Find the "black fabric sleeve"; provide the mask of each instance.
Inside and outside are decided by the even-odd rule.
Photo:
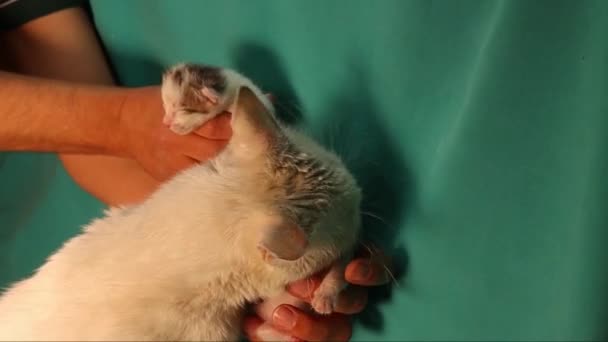
[[[86,4],[86,0],[0,0],[0,31],[14,29],[32,20],[66,8],[80,6]]]

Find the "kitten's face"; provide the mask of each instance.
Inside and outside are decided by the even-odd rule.
[[[352,248],[358,236],[359,229],[361,192],[354,179],[336,155],[325,150],[310,139],[300,133],[281,127],[254,94],[246,88],[242,88],[232,112],[233,137],[223,157],[227,164],[234,163],[238,181],[242,208],[236,209],[243,217],[242,223],[249,226],[237,228],[237,234],[247,234],[240,239],[246,249],[255,250],[262,260],[272,264],[298,260],[308,263],[329,263]]]

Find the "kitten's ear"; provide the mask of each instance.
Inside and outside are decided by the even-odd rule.
[[[263,258],[266,262],[271,262],[275,259],[286,260],[292,261],[301,257],[305,252],[306,248],[308,245],[308,235],[300,228],[298,226],[286,224],[270,228],[264,232],[260,241],[258,244],[258,249],[261,253]]]
[[[234,145],[250,149],[257,145],[261,144],[266,147],[274,141],[280,134],[280,127],[268,110],[256,95],[250,88],[244,86],[239,89],[236,101],[232,109],[232,126],[233,136],[231,140]]]

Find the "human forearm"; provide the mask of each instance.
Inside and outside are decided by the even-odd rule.
[[[60,152],[66,169],[79,185],[106,203],[112,205],[130,204],[141,201],[155,190],[161,182],[168,179],[176,173],[211,157],[224,147],[230,137],[229,116],[221,115],[192,134],[184,136],[175,134],[162,124],[163,109],[159,87],[147,87],[131,89],[122,89],[109,86],[75,86],[73,90],[84,98],[90,97],[86,106],[90,111],[79,120],[93,120],[98,126],[89,131],[91,121],[83,122],[86,129],[80,134],[91,134],[95,137],[107,137],[108,149],[100,151],[83,151],[90,153],[108,153],[119,157],[95,155],[69,154],[72,150],[56,145],[53,151]],[[113,84],[112,77],[91,23],[81,8],[70,8],[35,20],[15,30],[0,36],[10,54],[13,70],[27,74],[86,83]],[[109,123],[118,126],[111,132],[95,132]],[[103,98],[109,94],[110,98],[104,103],[97,102],[99,96]],[[80,103],[72,101],[70,105],[81,111]],[[110,110],[117,110],[116,118]]]
[[[151,194],[158,186],[161,183],[155,179],[143,170],[141,166],[135,161],[131,159],[100,155],[79,155],[63,154],[61,158],[66,169],[74,180],[79,185],[92,195],[107,205],[114,206],[134,204],[141,202]]]
[[[12,151],[30,151],[72,153],[100,153],[118,155],[125,155],[119,133],[120,127],[120,108],[125,99],[125,94],[118,88],[78,85],[58,81],[29,77],[0,71],[0,111],[4,120],[0,126],[0,149]]]
[[[16,30],[5,35],[4,40],[8,50],[10,50],[12,66],[18,72],[50,78],[110,85],[115,83],[90,21],[82,9],[70,8],[33,21]],[[149,195],[160,183],[149,175],[134,159],[105,155],[61,153],[60,157],[67,171],[79,185],[94,196],[109,205],[119,205],[139,202]]]

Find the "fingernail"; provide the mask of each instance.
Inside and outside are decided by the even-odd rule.
[[[294,327],[296,322],[295,318],[295,314],[292,310],[285,306],[281,306],[274,311],[273,316],[273,323],[279,327],[286,330],[290,330]]]
[[[371,276],[371,270],[372,272],[371,263],[368,261],[363,261],[362,263],[361,261],[357,267],[356,276],[357,280],[364,281],[364,280],[368,280]]]

